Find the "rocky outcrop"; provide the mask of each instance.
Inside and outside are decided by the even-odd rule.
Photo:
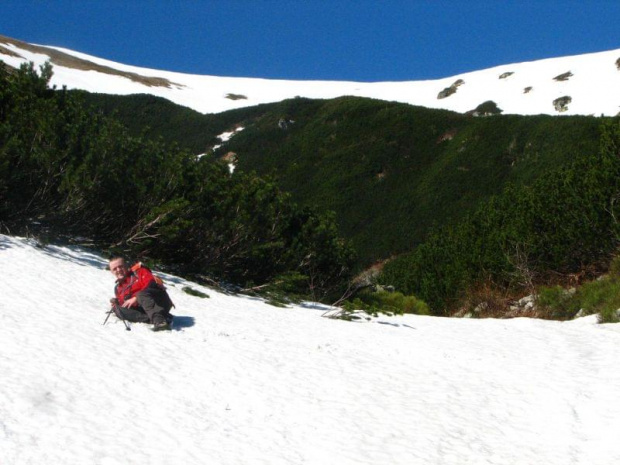
[[[132,72],[122,71],[68,54],[56,49],[48,47],[34,45],[0,35],[0,42],[7,44],[11,44],[17,47],[30,52],[43,54],[48,56],[51,64],[86,71],[94,71],[106,74],[118,76],[126,78],[149,87],[183,88],[185,86],[173,82],[165,78],[152,76],[145,76]],[[3,47],[4,54],[9,48]]]
[[[23,57],[14,51],[2,45],[0,45],[0,54],[3,54],[7,56],[18,58],[23,58]]]
[[[566,81],[571,77],[573,76],[573,72],[569,71],[552,78],[555,80],[559,82],[562,81]]]
[[[458,88],[459,87],[465,83],[462,79],[458,79],[458,80],[454,82],[451,86],[444,89],[438,94],[437,99],[443,99],[448,97],[456,92]]]
[[[568,104],[571,103],[572,99],[570,96],[564,96],[554,100],[553,103],[555,110],[559,112],[564,112],[568,110]]]
[[[226,98],[232,100],[246,100],[247,98],[247,96],[241,94],[227,93],[225,97]]]

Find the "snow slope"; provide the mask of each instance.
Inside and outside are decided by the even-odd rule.
[[[476,464],[612,465],[620,462],[620,404],[617,400],[620,389],[620,325],[597,325],[594,316],[563,323],[525,319],[503,320],[467,320],[415,316],[383,317],[360,323],[321,318],[326,308],[310,305],[281,309],[253,298],[225,295],[172,276],[165,276],[177,307],[174,331],[154,334],[144,325],[134,324],[130,332],[116,319],[102,325],[114,280],[101,257],[77,248],[37,245],[25,239],[0,236],[0,453],[1,465],[80,464],[189,464]],[[180,290],[186,285],[210,294],[208,300],[191,296]]]
[[[54,53],[60,53],[119,71],[170,80],[170,87],[146,85],[124,77],[90,69],[82,69],[55,64],[52,85],[101,93],[118,94],[146,93],[160,96],[203,113],[216,113],[232,109],[279,101],[298,96],[313,98],[333,98],[345,95],[359,96],[463,112],[472,110],[485,101],[492,100],[507,114],[559,114],[553,103],[556,99],[569,96],[572,100],[561,114],[602,115],[612,116],[620,113],[620,71],[616,61],[620,59],[620,49],[596,53],[505,65],[435,80],[373,83],[330,81],[297,81],[191,75],[136,67],[113,62],[66,49],[54,47],[41,47],[34,49],[22,42],[0,37],[0,59],[14,67],[30,60],[40,66]],[[438,99],[438,94],[459,80],[464,81],[455,94],[443,99]],[[553,79],[569,71],[572,75],[566,82]],[[501,79],[503,74],[513,73]]]

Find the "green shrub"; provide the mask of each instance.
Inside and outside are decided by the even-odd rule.
[[[612,277],[606,277],[598,280],[589,282],[578,288],[575,293],[570,293],[559,286],[539,288],[537,304],[547,310],[550,318],[559,319],[571,319],[579,312],[586,315],[598,314],[599,323],[611,323],[620,321],[617,311],[620,307],[620,280]]]
[[[617,309],[609,308],[602,309],[599,313],[598,318],[598,322],[602,324],[605,323],[616,323],[620,322],[620,317]]]
[[[560,286],[553,286],[549,287],[543,287],[539,288],[537,298],[537,305],[548,312],[549,317],[555,319],[569,319],[574,317],[579,310],[579,308],[575,308],[575,304],[572,294]]]
[[[0,65],[0,228],[18,233],[30,230],[36,217],[39,229],[48,228],[50,238],[58,235],[83,236],[97,246],[105,247],[111,244],[143,261],[156,261],[183,275],[215,276],[230,283],[253,281],[260,284],[271,282],[279,275],[296,272],[308,276],[306,295],[322,297],[348,280],[353,256],[350,246],[341,237],[334,215],[314,208],[300,206],[270,178],[260,178],[252,173],[235,173],[233,177],[226,166],[208,157],[200,158],[174,144],[167,145],[161,139],[132,134],[119,121],[86,107],[83,100],[84,94],[48,89],[48,83],[52,75],[51,64],[41,67],[40,76],[31,63],[10,74]],[[163,119],[176,115],[188,123],[194,122],[213,136],[229,125],[228,115],[219,124],[211,124],[198,114],[176,108]],[[141,103],[150,105],[140,115],[159,116],[158,108],[166,107],[162,98],[139,97],[127,101],[125,115]]]
[[[411,295],[406,296],[399,292],[394,292],[380,291],[378,292],[364,292],[352,301],[348,301],[342,306],[348,310],[363,310],[371,314],[375,315],[379,313],[392,314],[401,314],[408,313],[424,315],[429,315],[429,309],[426,303]]]
[[[188,286],[186,286],[181,289],[185,292],[190,295],[202,298],[210,298],[210,296],[198,290],[192,288]]]
[[[615,278],[620,278],[620,255],[616,255],[612,260],[609,267],[608,273],[610,277]]]
[[[593,314],[597,313],[599,316],[599,322],[603,323],[618,322],[618,317],[616,312],[620,307],[620,280],[609,277],[587,283],[580,287],[576,293],[574,298],[580,308],[583,308],[586,314]]]
[[[619,213],[610,200],[615,198],[620,190],[620,160],[617,155],[620,145],[620,123],[610,120],[603,123],[599,154],[583,154],[569,164],[544,173],[530,185],[507,185],[501,194],[493,197],[460,222],[444,227],[436,228],[412,253],[399,256],[384,265],[381,281],[390,283],[403,292],[417,295],[431,306],[433,314],[442,315],[450,314],[450,309],[458,306],[466,291],[486,279],[508,289],[527,289],[535,279],[551,270],[566,274],[581,269],[584,264],[594,264],[609,256],[616,247],[619,231],[615,218]]]

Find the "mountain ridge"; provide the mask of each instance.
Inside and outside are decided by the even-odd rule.
[[[493,101],[506,114],[593,115],[616,116],[620,110],[620,49],[587,54],[502,65],[482,70],[464,73],[436,80],[385,82],[305,81],[196,75],[143,68],[118,63],[62,48],[30,44],[0,35],[0,59],[10,66],[16,67],[31,60],[37,67],[50,59],[56,70],[51,85],[94,92],[124,95],[142,93],[156,95],[203,113],[219,113],[227,110],[280,101],[298,96],[316,99],[327,99],[345,96],[357,96],[404,103],[465,113],[488,101]],[[69,66],[63,60],[77,60],[80,64],[93,63],[86,70]]]

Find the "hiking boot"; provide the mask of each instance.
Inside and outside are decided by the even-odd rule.
[[[170,324],[166,321],[165,320],[153,324],[152,330],[155,331],[169,330],[171,329]]]

